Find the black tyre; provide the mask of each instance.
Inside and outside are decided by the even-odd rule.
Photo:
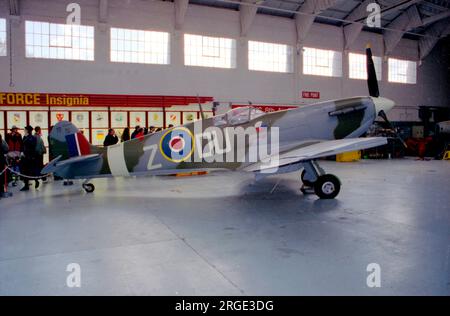
[[[313,187],[314,186],[314,182],[309,181],[304,178],[306,174],[306,170],[304,169],[301,174],[301,179],[304,185],[309,187]]]
[[[340,190],[341,184],[338,178],[335,176],[331,174],[327,174],[325,175],[319,176],[318,180],[314,183],[314,189],[315,193],[319,198],[324,199],[333,199],[339,194]]]
[[[95,188],[95,186],[93,184],[89,183],[88,184],[84,184],[83,187],[83,188],[87,193],[91,193],[94,192]]]

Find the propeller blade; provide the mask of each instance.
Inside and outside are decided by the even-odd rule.
[[[379,97],[380,95],[377,77],[375,67],[373,60],[372,53],[370,45],[368,45],[366,49],[366,55],[367,77],[368,77],[367,82],[369,91],[369,95],[372,97]]]
[[[400,136],[389,120],[384,110],[381,110],[378,114],[387,124],[391,130],[393,130],[396,137],[402,144],[405,147],[403,148],[408,148],[407,144],[406,143]]]

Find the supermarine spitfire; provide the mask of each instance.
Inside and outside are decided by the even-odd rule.
[[[387,144],[387,139],[382,137],[360,138],[370,127],[379,115],[387,121],[386,114],[394,105],[393,101],[379,96],[378,85],[370,47],[366,50],[369,97],[355,97],[313,104],[286,111],[266,113],[251,107],[233,109],[225,114],[187,124],[104,148],[90,145],[86,139],[72,123],[64,121],[55,125],[50,135],[50,145],[55,158],[42,170],[42,174],[53,173],[65,179],[85,179],[83,186],[86,192],[93,192],[95,188],[89,179],[103,177],[151,175],[166,175],[184,172],[205,171],[237,171],[254,173],[257,177],[298,171],[302,169],[301,178],[303,183],[302,192],[312,191],[321,198],[328,199],[335,198],[339,193],[341,184],[336,176],[327,173],[317,164],[317,159],[345,152],[369,148]],[[261,147],[261,140],[265,143],[270,143],[271,151],[252,159],[250,154],[258,152],[257,146]],[[245,142],[234,139],[236,130],[243,132]],[[247,133],[253,128],[255,133]]]

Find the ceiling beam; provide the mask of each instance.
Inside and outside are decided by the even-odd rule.
[[[364,25],[360,23],[354,23],[345,25],[343,29],[345,42],[344,47],[347,51],[350,47],[358,37],[362,30]],[[348,15],[346,19],[352,21],[356,21],[360,19],[365,18],[368,16],[367,8],[370,3],[373,3],[373,0],[365,0],[358,6]]]
[[[382,15],[386,15],[394,12],[403,10],[408,8],[424,0],[401,0],[399,1],[386,9],[382,9],[381,12]]]
[[[188,6],[189,2],[189,0],[174,0],[175,20],[175,29],[180,31],[183,27]]]
[[[385,46],[385,55],[388,55],[393,52],[393,51],[403,37],[404,33],[423,24],[420,15],[416,6],[411,6],[404,12],[392,22],[391,22],[389,26],[389,30],[385,30],[383,34]]]
[[[323,11],[335,5],[339,0],[306,0],[297,12],[304,13],[302,14],[297,14],[295,18],[295,22],[297,34],[297,42],[302,43],[305,39],[314,21],[316,16],[320,14]]]
[[[426,37],[422,37],[419,41],[419,55],[421,60],[425,59],[429,54],[437,43],[438,43],[439,39],[450,35],[450,18],[446,19],[436,23],[426,30]]]
[[[99,0],[99,10],[98,21],[101,23],[107,23],[108,17],[108,0]]]
[[[434,23],[448,17],[450,17],[450,9],[448,10],[435,15],[425,18],[422,20],[423,24],[423,26]]]
[[[351,23],[344,26],[345,49],[349,49],[354,42],[357,38],[363,29],[364,25],[359,23]],[[357,22],[363,22],[368,17],[370,12],[367,11],[368,5],[375,2],[372,0],[365,0],[350,13],[346,18],[346,20]],[[390,14],[391,13],[405,9],[423,0],[398,0],[391,5],[391,6],[381,9],[381,16]]]
[[[240,31],[241,37],[245,37],[248,33],[256,15],[258,8],[259,7],[255,6],[241,5],[243,4],[239,5],[240,23]],[[260,1],[257,3],[253,0],[241,0],[241,2],[258,4],[259,5],[263,5],[264,1]]]
[[[20,16],[20,1],[18,0],[9,0],[9,7],[10,15],[16,16]]]

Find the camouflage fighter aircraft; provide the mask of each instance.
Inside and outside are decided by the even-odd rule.
[[[301,176],[303,192],[313,192],[322,199],[335,198],[339,193],[341,184],[336,176],[327,173],[317,164],[317,159],[345,152],[369,148],[387,144],[387,139],[379,137],[361,138],[379,115],[387,120],[385,112],[389,111],[394,105],[393,101],[379,96],[378,84],[372,57],[371,49],[367,48],[367,62],[368,84],[370,96],[350,98],[313,104],[285,111],[265,113],[255,108],[247,107],[234,109],[225,114],[190,123],[107,147],[97,147],[89,144],[86,139],[72,123],[64,121],[55,125],[49,137],[52,151],[55,158],[42,170],[42,174],[53,173],[65,179],[85,179],[82,185],[87,193],[93,192],[95,188],[89,179],[103,177],[153,175],[166,175],[184,172],[205,171],[230,171],[253,172],[257,177],[298,171],[303,169]],[[229,131],[242,130],[254,127],[258,137],[260,129],[277,129],[276,135],[265,133],[266,141],[276,142],[277,153],[271,152],[252,160],[241,159],[249,156],[255,148],[249,135],[243,137],[249,140],[240,144],[243,149],[239,152],[239,141],[229,140]]]

